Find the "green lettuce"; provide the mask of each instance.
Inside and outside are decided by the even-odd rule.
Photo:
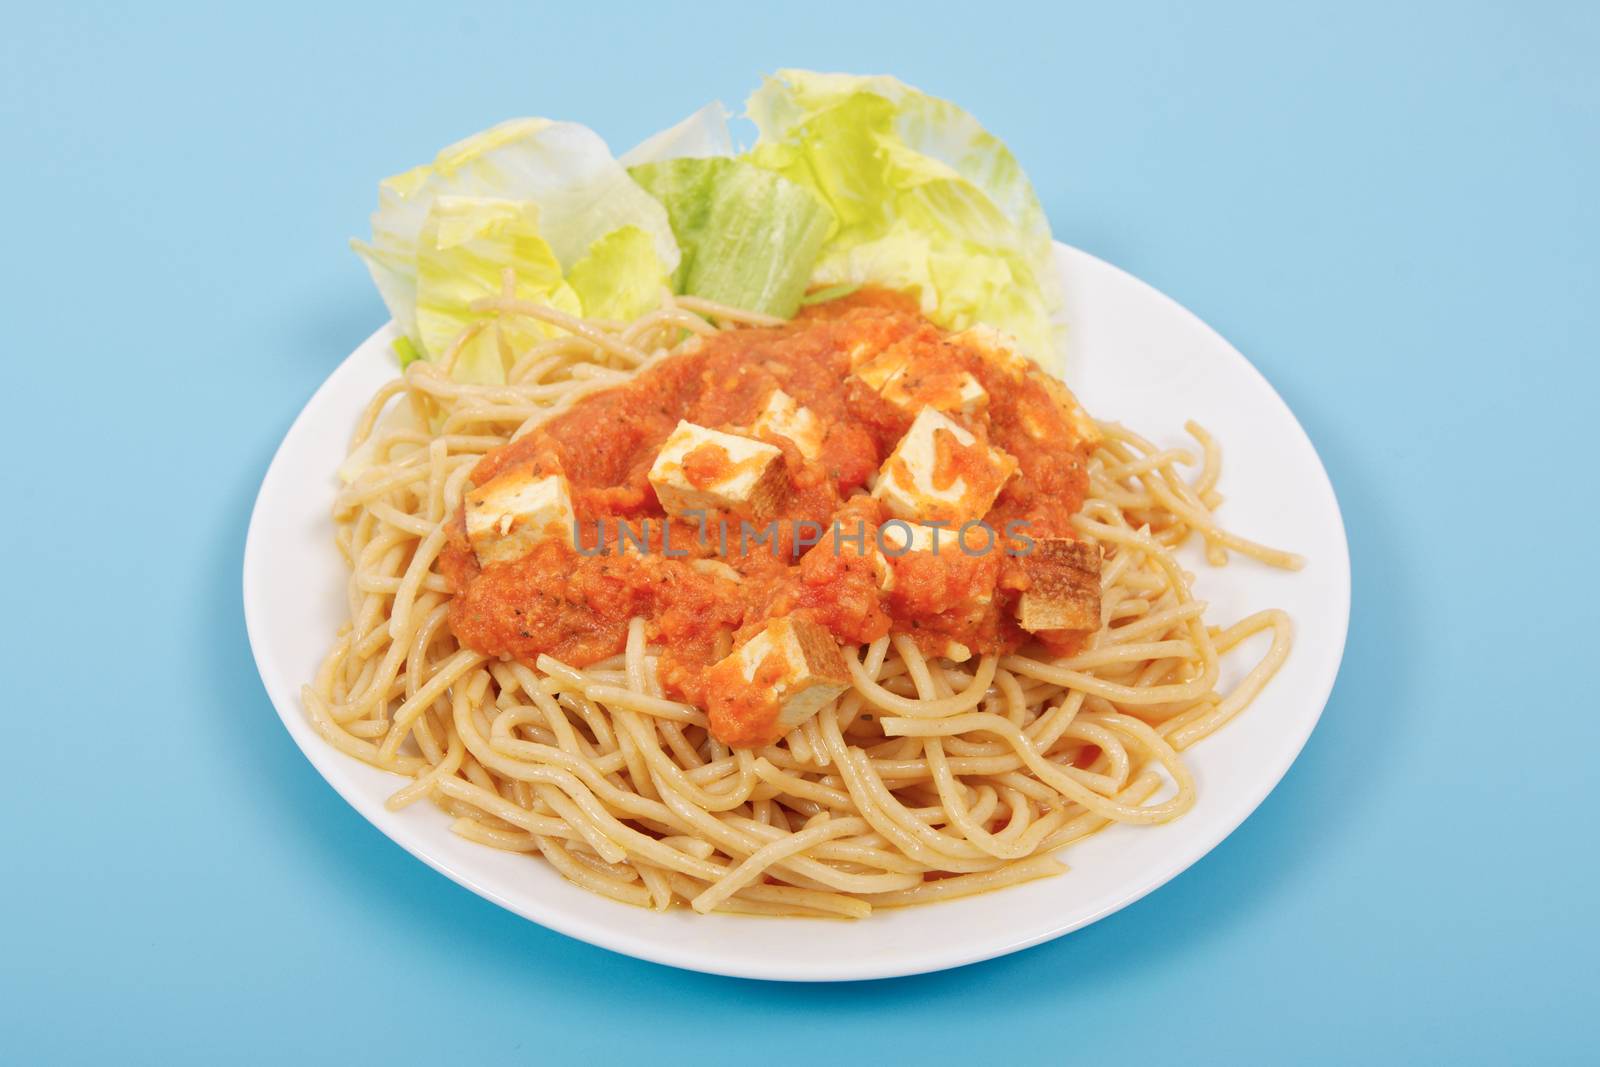
[[[415,313],[416,335],[423,350],[436,359],[467,326],[491,314],[470,310],[475,301],[503,293],[505,270],[512,270],[514,296],[575,314],[582,312],[581,300],[565,281],[559,260],[540,232],[540,212],[533,202],[482,197],[442,196],[436,199],[424,222],[416,250],[417,279]],[[551,328],[531,318],[496,317],[492,328],[479,331],[458,353],[451,374],[458,381],[497,384],[505,380],[503,345],[515,354],[551,332]]]
[[[875,283],[913,293],[930,319],[954,330],[983,322],[1012,334],[1034,357],[1054,364],[1061,348],[1055,323],[1059,294],[1048,221],[1022,169],[1004,145],[964,110],[884,76],[865,77],[784,69],[751,96],[747,109],[760,134],[747,159],[817,193],[836,218],[810,280],[815,284]]]
[[[809,284],[822,244],[835,225],[831,210],[806,187],[738,158],[682,158],[635,165],[629,174],[665,206],[682,255],[673,279],[674,290],[744,309],[787,318],[794,314]]]
[[[500,293],[505,270],[513,271],[515,294],[577,314],[638,313],[658,297],[680,257],[664,207],[634,182],[595,132],[577,124],[533,118],[509,121],[444,149],[433,161],[382,182],[379,209],[373,216],[371,242],[351,242],[366,264],[408,347],[396,346],[401,355],[437,359],[464,326],[485,314],[470,311],[471,301]],[[461,380],[496,382],[504,379],[503,341],[513,355],[549,330],[525,320],[481,332],[456,361],[453,374]],[[596,270],[614,271],[615,283],[600,284]],[[573,270],[580,270],[581,289],[565,279]]]
[[[824,303],[843,298],[859,290],[862,286],[855,283],[840,283],[819,288],[807,292],[800,302],[800,306],[804,307]]]
[[[657,306],[666,287],[668,272],[656,253],[653,239],[645,231],[630,225],[614,230],[594,243],[584,257],[574,264],[566,278],[577,297],[584,315],[592,318],[628,322]]]
[[[891,79],[785,70],[764,82],[747,104],[760,136],[752,150],[736,156],[724,108],[715,102],[642,142],[618,161],[594,132],[580,125],[535,118],[512,120],[444,149],[432,162],[383,181],[369,242],[354,241],[401,333],[394,346],[402,362],[439,358],[466,326],[486,322],[454,362],[452,374],[463,381],[503,382],[507,364],[555,328],[529,319],[473,310],[473,304],[503,292],[508,273],[515,296],[578,315],[624,322],[647,312],[669,289],[785,318],[801,305],[872,284],[912,293],[930,319],[954,330],[985,323],[1015,335],[1024,350],[1052,365],[1059,354],[1058,289],[1048,222],[1022,170],[1004,145],[961,109]]]
[[[713,101],[676,124],[649,137],[623,155],[620,160],[624,167],[631,168],[638,165],[682,158],[732,157],[735,153],[727,121],[727,111],[720,101]]]

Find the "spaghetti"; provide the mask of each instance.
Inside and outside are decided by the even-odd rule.
[[[474,307],[485,314],[438,362],[415,361],[373,397],[360,421],[335,510],[338,547],[350,566],[348,621],[303,697],[310,720],[327,742],[363,761],[411,778],[388,802],[396,810],[426,798],[452,816],[455,833],[493,848],[538,854],[572,883],[628,904],[663,909],[686,902],[697,911],[860,918],[875,908],[942,900],[1022,882],[1062,870],[1053,853],[1111,823],[1154,824],[1177,818],[1195,804],[1195,785],[1180,753],[1246,708],[1288,655],[1292,626],[1283,611],[1265,610],[1223,628],[1210,623],[1173,551],[1197,537],[1214,565],[1236,553],[1276,567],[1298,568],[1299,558],[1237,537],[1214,522],[1221,451],[1205,429],[1188,425],[1200,453],[1162,448],[1118,425],[1103,424],[1088,466],[1089,493],[1072,529],[1102,550],[1100,627],[1072,654],[983,654],[959,664],[927,655],[899,632],[845,651],[850,688],[772,745],[734,749],[716,740],[702,707],[669,698],[657,673],[665,650],[651,642],[643,617],[629,622],[624,652],[579,668],[542,654],[533,664],[489,656],[458,643],[448,623],[452,586],[438,566],[452,520],[481,458],[596,393],[620,385],[679,347],[682,338],[776,321],[681,296],[631,324],[584,321],[503,295]],[[552,336],[513,360],[504,385],[462,385],[448,376],[456,352],[506,315],[545,324]],[[1232,690],[1220,689],[1222,658],[1263,632],[1271,645]]]

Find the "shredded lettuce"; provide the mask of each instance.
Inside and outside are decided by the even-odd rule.
[[[514,296],[576,314],[583,311],[578,297],[564,279],[560,262],[541,233],[539,209],[530,201],[461,196],[438,196],[424,222],[417,246],[416,328],[418,340],[431,359],[440,356],[468,324],[493,317],[493,328],[482,330],[463,346],[452,367],[452,377],[459,381],[495,384],[505,381],[506,353],[515,354],[553,331],[542,323],[523,317],[499,317],[470,309],[473,302],[502,293],[505,270],[514,272]]]
[[[816,192],[833,211],[838,228],[829,235],[811,280],[815,284],[874,283],[915,293],[925,314],[947,328],[963,329],[982,322],[1012,334],[1034,357],[1053,363],[1060,351],[1053,315],[1060,300],[1047,219],[1022,169],[1004,145],[958,106],[926,95],[888,76],[855,76],[784,69],[751,96],[747,111],[761,133],[748,159]]]
[[[680,260],[665,208],[636,184],[594,131],[577,124],[534,118],[509,121],[442,150],[433,162],[383,181],[370,242],[354,241],[394,319],[419,357],[435,359],[472,317],[470,301],[499,292],[504,269],[516,272],[516,293],[576,313],[590,314],[563,275],[585,261],[591,276],[584,289],[611,308],[637,306],[636,294],[645,277],[653,297]],[[493,329],[480,334],[452,372],[463,380],[503,381],[499,341]],[[627,275],[625,296],[618,303],[618,286],[596,286],[592,272],[602,260]],[[530,327],[507,327],[514,352],[540,331]]]
[[[625,322],[633,320],[659,304],[668,283],[668,273],[657,254],[651,236],[636,226],[626,226],[613,231],[593,244],[586,255],[571,267],[567,279],[578,298],[585,317]]]
[[[395,353],[402,369],[422,356],[410,339],[404,336],[400,336],[391,342],[391,347]]]
[[[734,155],[734,148],[727,122],[727,110],[720,101],[713,101],[678,123],[647,138],[620,158],[621,165],[628,168],[643,164],[682,158],[728,157]]]
[[[1059,359],[1059,290],[1048,223],[1030,184],[1011,153],[967,112],[890,78],[784,70],[764,82],[747,103],[760,137],[747,153],[736,155],[724,107],[711,103],[615,159],[599,136],[582,125],[537,118],[511,120],[446,148],[430,163],[384,180],[369,242],[354,241],[401,333],[393,345],[401,363],[440,357],[465,326],[489,320],[457,356],[452,372],[459,381],[500,382],[512,360],[555,328],[524,318],[472,310],[473,303],[501,293],[509,270],[517,297],[593,318],[626,321],[646,313],[669,289],[785,318],[802,306],[849,293],[862,285],[880,285],[913,294],[930,319],[953,330],[984,323],[1015,336],[1023,350],[1052,365]]]
[[[821,247],[835,220],[826,205],[805,187],[745,161],[728,158],[678,158],[632,167],[629,173],[665,206],[683,257],[673,278],[674,290],[741,308],[787,318],[793,315],[809,283]]]
[[[807,293],[800,301],[800,306],[805,307],[828,302],[851,295],[863,286],[853,283],[842,283],[823,287]]]

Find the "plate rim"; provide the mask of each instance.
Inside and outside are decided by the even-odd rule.
[[[1348,642],[1351,584],[1348,534],[1338,497],[1321,456],[1304,425],[1262,372],[1218,331],[1172,297],[1134,275],[1082,249],[1055,240],[1054,254],[1083,258],[1144,290],[1214,339],[1232,360],[1252,378],[1305,440],[1336,521],[1338,553],[1334,593],[1338,619],[1337,653],[1327,659],[1314,695],[1315,710],[1278,764],[1256,779],[1251,797],[1237,816],[1199,835],[1156,872],[1119,892],[1116,900],[1080,917],[1045,929],[964,947],[961,940],[897,963],[865,958],[819,964],[780,960],[761,968],[719,962],[712,953],[590,921],[556,907],[527,906],[430,852],[423,838],[398,814],[358,792],[339,771],[347,764],[364,766],[323,739],[305,716],[294,692],[281,699],[269,677],[273,656],[262,636],[261,597],[256,594],[262,568],[255,564],[263,537],[263,500],[287,448],[322,397],[365,348],[393,329],[392,321],[383,324],[340,361],[305,402],[274,451],[252,503],[242,559],[243,612],[253,659],[268,699],[295,744],[327,784],[382,835],[446,878],[512,913],[561,934],[622,955],[680,969],[738,978],[802,982],[873,980],[934,972],[985,961],[1041,944],[1088,926],[1142,899],[1194,865],[1242,826],[1282,781],[1321,720],[1340,673]],[[795,921],[743,917],[743,921]]]

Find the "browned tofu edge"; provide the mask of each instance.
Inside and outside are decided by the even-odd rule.
[[[839,645],[832,632],[820,624],[801,618],[790,618],[790,623],[804,658],[803,670],[815,682],[821,682],[846,688],[853,683]]]
[[[745,507],[753,519],[764,520],[774,515],[782,505],[789,488],[787,469],[784,457],[780,454],[772,457],[753,489]]]
[[[1020,559],[1030,586],[1019,599],[1017,610],[1019,625],[1030,632],[1059,630],[1089,632],[1099,629],[1101,606],[1100,585],[1101,549],[1089,542],[1063,538],[1041,538],[1035,540],[1033,551]]]

